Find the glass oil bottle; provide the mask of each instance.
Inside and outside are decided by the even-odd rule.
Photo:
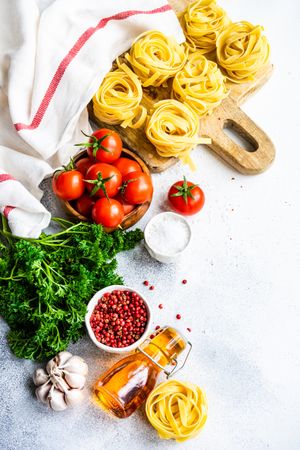
[[[158,331],[152,339],[144,342],[136,353],[130,355],[122,359],[114,365],[95,382],[94,389],[94,399],[96,404],[106,411],[119,418],[128,418],[146,399],[155,386],[159,374],[167,365],[171,364],[186,347],[186,342],[176,329],[169,327],[164,327]]]

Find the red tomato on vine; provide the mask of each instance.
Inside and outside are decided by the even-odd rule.
[[[102,197],[113,197],[117,194],[122,182],[122,176],[120,172],[117,168],[112,165],[104,163],[96,163],[89,168],[86,174],[85,179],[86,186],[88,191],[90,192],[91,196]]]
[[[74,200],[82,196],[84,192],[85,187],[84,178],[81,172],[77,170],[74,163],[72,159],[71,159],[70,163],[61,170],[55,172],[52,178],[52,187],[53,191],[57,196],[66,201]]]
[[[115,131],[106,128],[102,128],[97,130],[90,135],[83,133],[86,137],[88,137],[90,141],[75,145],[79,146],[86,147],[89,158],[94,162],[98,162],[111,163],[119,158],[121,154],[123,146],[122,141],[119,135]]]
[[[152,181],[150,175],[140,171],[137,171],[129,173],[123,177],[123,183],[121,189],[122,196],[125,201],[131,204],[141,204],[152,199],[153,189]]]
[[[205,201],[205,197],[204,193],[201,188],[197,185],[189,181],[188,182],[184,176],[184,179],[176,182],[171,187],[168,194],[168,199],[173,209],[183,215],[191,215],[195,214],[201,210],[203,206]]]

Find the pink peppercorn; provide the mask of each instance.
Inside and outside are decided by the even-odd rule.
[[[181,315],[179,314],[177,314],[176,317],[177,320],[180,320],[181,319]]]

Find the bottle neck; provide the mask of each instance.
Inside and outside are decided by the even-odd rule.
[[[173,361],[184,350],[186,346],[186,342],[178,332],[178,331],[170,327],[166,327],[159,330],[151,340],[152,341],[142,344],[142,348],[144,352],[158,364],[165,367]]]
[[[171,361],[170,357],[163,352],[162,349],[158,348],[155,344],[151,343],[148,344],[148,345],[143,348],[143,351],[158,364],[164,367],[165,367],[172,362]],[[147,356],[144,357],[147,358]]]

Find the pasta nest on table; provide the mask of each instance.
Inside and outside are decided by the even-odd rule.
[[[175,380],[171,380],[160,384],[157,388],[153,390],[146,402],[146,412],[148,420],[158,432],[159,436],[163,439],[176,439],[177,442],[181,442],[193,437],[202,429],[205,424],[207,417],[207,403],[206,396],[197,385],[191,383]]]
[[[207,138],[199,137],[199,119],[197,115],[190,106],[173,99],[168,99],[159,101],[154,105],[152,113],[146,124],[145,131],[147,137],[155,147],[159,155],[163,157],[179,157],[182,161],[191,165],[190,152],[195,145],[202,143],[211,143],[211,139]]]
[[[197,49],[202,53],[205,54],[215,51],[217,38],[220,33],[230,22],[226,12],[216,4],[216,0],[197,0],[190,4],[180,17],[180,21],[188,43],[192,48]]]
[[[139,36],[132,46],[126,57],[135,73],[138,75],[144,87],[153,86],[157,87],[163,85],[167,79],[174,76],[177,72],[183,68],[187,58],[187,52],[185,46],[178,44],[175,38],[167,36],[158,31],[147,31]]]
[[[118,64],[118,68],[108,73],[104,78],[98,90],[93,98],[93,107],[95,116],[104,122],[113,125],[119,124],[125,128],[128,126],[132,128],[139,128],[144,122],[147,115],[147,111],[144,107],[140,105],[143,94],[142,87],[140,81],[134,72],[125,64]]]
[[[190,55],[184,68],[176,74],[173,81],[172,92],[173,97],[187,104],[201,117],[212,113],[213,109],[217,107],[228,94],[225,84],[226,79],[223,75],[215,62],[208,60],[201,52],[197,51]]]
[[[270,49],[268,41],[265,35],[263,35],[263,27],[259,26],[255,26],[250,23],[245,21],[230,24],[219,36],[217,40],[217,62],[223,69],[228,79],[235,83],[242,83],[253,80],[259,69],[269,61]]]

